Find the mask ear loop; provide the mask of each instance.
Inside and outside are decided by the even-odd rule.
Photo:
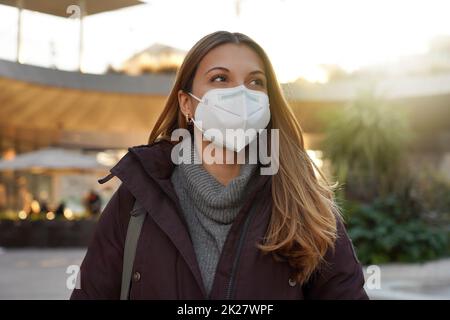
[[[193,127],[194,123],[194,121],[192,117],[191,116],[190,118],[188,113],[186,116],[186,121],[188,125],[188,126]],[[197,101],[201,102],[203,101],[196,96],[190,92],[187,92],[190,96],[197,100]]]
[[[202,102],[202,99],[199,98],[190,92],[187,92],[190,96],[197,100],[197,101]]]

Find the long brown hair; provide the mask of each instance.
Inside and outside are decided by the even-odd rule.
[[[176,128],[187,128],[186,120],[179,108],[178,97],[178,91],[183,90],[187,92],[191,90],[197,67],[202,59],[209,51],[218,46],[226,43],[245,44],[255,51],[264,63],[267,80],[267,87],[270,104],[271,120],[269,124],[270,129],[275,128],[279,130],[279,170],[272,178],[272,196],[273,202],[271,218],[264,242],[258,246],[263,252],[272,253],[277,260],[286,260],[293,269],[296,280],[301,284],[305,283],[323,260],[328,249],[333,249],[337,234],[336,220],[339,216],[339,211],[334,200],[333,187],[329,185],[323,175],[308,156],[304,147],[304,142],[301,128],[283,95],[282,91],[268,57],[264,51],[255,41],[243,34],[219,31],[208,35],[199,40],[188,53],[177,73],[174,85],[166,102],[165,108],[158,119],[150,135],[148,143],[153,143],[159,139],[170,140],[171,134]],[[318,178],[314,170],[320,174]]]

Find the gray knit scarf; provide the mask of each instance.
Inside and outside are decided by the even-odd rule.
[[[240,174],[224,186],[205,170],[202,164],[192,162],[190,165],[182,163],[176,166],[171,177],[172,182],[178,197],[191,237],[205,287],[209,296],[212,286],[217,265],[223,246],[232,223],[240,210],[248,193],[249,180],[254,176],[257,166],[256,164],[241,164]],[[199,154],[192,148],[192,160]]]

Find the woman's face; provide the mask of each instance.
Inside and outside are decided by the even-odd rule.
[[[211,50],[200,62],[193,80],[192,93],[196,96],[201,99],[204,94],[211,89],[236,87],[243,84],[249,89],[261,91],[267,94],[267,80],[265,75],[264,64],[260,57],[250,48],[243,44],[232,44],[230,43],[221,45]],[[186,93],[181,90],[178,93],[179,105],[184,115],[194,116],[198,101],[194,99]]]

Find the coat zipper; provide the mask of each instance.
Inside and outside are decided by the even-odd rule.
[[[226,300],[231,300],[234,289],[235,279],[235,277],[238,265],[246,234],[247,234],[248,229],[251,219],[256,211],[258,210],[254,209],[250,213],[246,218],[243,228],[241,232],[238,244],[236,255],[233,262],[232,269],[226,293]]]

